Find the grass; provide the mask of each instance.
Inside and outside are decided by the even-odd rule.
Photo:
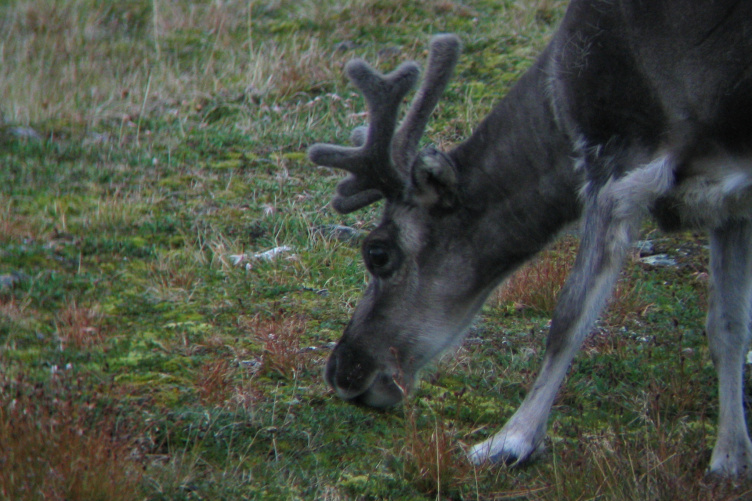
[[[703,331],[707,250],[703,235],[660,236],[645,228],[657,251],[678,259],[680,267],[652,269],[632,259],[608,312],[589,338],[555,404],[546,452],[539,462],[523,469],[477,468],[465,462],[462,449],[496,431],[515,409],[534,380],[553,303],[577,244],[570,238],[560,241],[490,300],[470,332],[468,342],[426,372],[414,398],[403,408],[378,413],[336,400],[323,381],[323,367],[367,280],[355,238],[342,240],[324,229],[339,224],[366,231],[377,223],[379,206],[340,217],[327,207],[340,173],[310,165],[304,151],[314,141],[341,141],[364,120],[364,103],[342,76],[342,67],[351,57],[364,57],[386,70],[407,59],[424,60],[430,34],[450,31],[461,35],[465,49],[454,80],[429,127],[428,140],[446,148],[465,137],[542,49],[564,10],[561,1],[433,0],[407,3],[394,0],[226,2],[60,0],[23,0],[0,3],[0,156],[0,499],[742,499],[749,494],[749,484],[711,483],[704,478],[717,418],[715,379]],[[291,249],[268,261],[254,256],[284,246]]]

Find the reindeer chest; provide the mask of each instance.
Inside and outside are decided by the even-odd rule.
[[[675,230],[687,228],[716,228],[729,219],[752,219],[752,156],[744,157],[733,157],[726,155],[717,156],[690,162],[685,169],[679,171],[674,185],[665,195],[658,198],[650,211],[664,230]]]

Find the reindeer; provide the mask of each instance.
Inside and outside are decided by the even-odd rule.
[[[406,63],[384,76],[359,59],[346,65],[346,73],[366,98],[370,124],[353,132],[354,147],[315,144],[308,153],[314,163],[348,171],[350,175],[338,184],[332,206],[341,213],[349,213],[385,198],[382,221],[363,242],[363,260],[372,277],[327,365],[325,379],[342,399],[381,408],[397,404],[415,383],[416,371],[460,340],[476,312],[501,281],[547,245],[564,227],[580,222],[581,247],[554,312],[541,369],[522,405],[497,434],[471,448],[468,455],[475,464],[489,461],[520,465],[541,447],[551,406],[570,364],[605,303],[644,218],[651,214],[663,229],[705,228],[710,235],[710,298],[706,329],[720,390],[720,418],[708,472],[724,476],[745,476],[752,471],[752,449],[743,409],[743,362],[749,345],[752,292],[752,2],[731,0],[706,1],[572,0],[557,32],[537,60],[467,139],[446,154],[433,148],[419,149],[421,137],[459,58],[460,42],[454,35],[439,35],[432,39],[426,75],[402,122],[396,127],[400,104],[420,77],[416,63]]]

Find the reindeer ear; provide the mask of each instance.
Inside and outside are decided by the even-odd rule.
[[[451,159],[443,153],[432,148],[428,148],[420,153],[413,164],[412,177],[413,193],[419,204],[425,207],[432,207],[437,206],[447,209],[452,208],[456,203],[458,195],[457,186],[457,175],[455,167]]]

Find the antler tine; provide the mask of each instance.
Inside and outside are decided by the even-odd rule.
[[[377,189],[369,187],[370,178],[359,177],[352,174],[339,183],[337,189],[337,194],[332,201],[332,205],[336,211],[343,214],[347,214],[377,201],[383,197],[382,193]],[[365,126],[359,126],[353,130],[350,137],[350,141],[357,147],[361,147],[366,144],[367,137],[369,128]]]
[[[444,34],[433,37],[430,46],[429,58],[425,76],[422,84],[411,104],[408,113],[395,134],[393,142],[393,154],[394,162],[402,169],[409,169],[417,153],[418,144],[423,134],[431,114],[448,84],[460,55],[461,45],[459,38],[451,34]]]
[[[395,166],[392,160],[391,146],[396,124],[399,107],[405,95],[414,87],[419,75],[419,67],[414,63],[404,63],[391,73],[383,75],[375,70],[362,60],[353,60],[346,66],[346,72],[351,81],[360,89],[366,100],[370,118],[370,122],[366,133],[356,130],[353,136],[356,147],[346,147],[327,144],[315,144],[309,150],[309,158],[317,164],[346,170],[352,174],[338,184],[337,193],[332,203],[335,209],[341,213],[348,213],[374,202],[383,196],[390,197],[397,196],[404,185],[403,175]]]

